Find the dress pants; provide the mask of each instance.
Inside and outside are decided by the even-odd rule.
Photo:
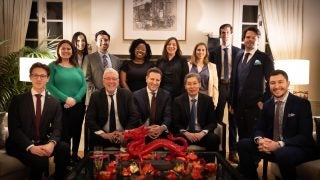
[[[184,137],[187,140],[189,145],[199,145],[197,146],[205,147],[207,151],[209,151],[218,152],[219,150],[220,139],[219,136],[210,131],[199,141],[193,143],[188,140],[182,133],[178,133],[176,136],[180,137]]]
[[[29,167],[30,167],[30,172],[29,179],[32,180],[42,180],[43,173],[47,171],[48,169],[49,161],[49,157],[43,156],[38,156],[30,153],[24,150],[20,150],[10,144],[7,144],[7,152],[8,154],[17,158],[24,164]],[[70,157],[69,150],[69,146],[67,143],[63,142],[58,142],[55,147],[52,156],[54,156],[55,168],[55,172],[54,177],[58,180],[62,179],[66,176],[68,172],[66,168],[69,163]]]
[[[235,120],[237,124],[238,130],[239,140],[245,138],[252,138],[253,136],[253,134],[254,128],[261,114],[261,110],[259,108],[257,104],[255,104],[255,105],[247,107],[240,106],[236,107],[235,112]]]
[[[296,179],[296,172],[295,167],[300,164],[307,161],[311,160],[315,158],[315,154],[314,150],[306,148],[291,146],[285,146],[269,154],[258,152],[257,145],[252,138],[249,139],[243,139],[239,141],[238,146],[238,153],[240,160],[239,164],[238,169],[244,176],[250,179],[258,179],[258,175],[256,169],[258,166],[259,161],[263,158],[278,164],[283,180],[291,180]]]
[[[93,151],[94,150],[94,146],[102,146],[103,148],[112,147],[116,147],[120,148],[120,144],[113,143],[108,140],[102,138],[102,137],[91,132],[90,131],[89,144],[89,151]]]
[[[229,98],[230,84],[230,83],[224,84],[226,83],[219,83],[219,98],[218,103],[216,109],[217,118],[218,122],[222,122],[223,120],[224,114],[224,110]],[[237,144],[236,146],[237,140],[237,125],[234,117],[228,110],[228,119],[229,127],[228,125],[229,135],[229,151],[232,152],[236,152]]]

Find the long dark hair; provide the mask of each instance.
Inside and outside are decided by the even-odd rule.
[[[162,53],[162,58],[167,59],[168,59],[168,53],[166,49],[166,47],[172,39],[173,40],[176,42],[177,48],[175,55],[176,56],[180,58],[182,56],[182,52],[178,41],[177,38],[173,37],[169,37],[171,38],[168,38],[165,42]]]
[[[85,43],[85,49],[84,47],[82,54],[83,52],[83,59],[88,53],[88,44],[86,36],[83,32],[78,32],[74,33],[74,34],[72,38],[72,43],[76,48],[77,40],[78,36],[82,35],[84,37]],[[75,48],[76,53],[79,51],[77,50],[79,49]]]
[[[69,59],[70,64],[71,64],[76,67],[78,66],[78,64],[75,58],[76,54],[75,56],[75,48],[73,44],[68,40],[63,40],[59,42],[57,46],[57,57],[58,57],[56,61],[55,60],[55,64],[58,64],[62,62],[62,59],[59,53],[59,49],[61,48],[62,44],[66,43],[70,45],[72,50],[72,54],[70,58]]]

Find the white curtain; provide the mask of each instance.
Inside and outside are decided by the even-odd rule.
[[[260,0],[261,6],[262,16],[270,46],[274,59],[297,59],[301,58],[302,40],[303,32],[303,0]]]
[[[0,46],[0,56],[4,56],[12,52],[17,51],[23,47],[25,43],[25,41],[29,20],[30,12],[31,10],[32,0],[0,0],[0,15],[1,13],[0,20],[0,41],[9,40],[5,44]]]

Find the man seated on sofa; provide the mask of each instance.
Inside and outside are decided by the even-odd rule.
[[[199,92],[201,85],[201,79],[199,74],[195,73],[190,73],[185,76],[184,82],[185,88],[187,92],[175,98],[173,105],[173,119],[172,124],[178,132],[177,136],[181,136],[186,138],[189,144],[198,145],[204,147],[209,151],[219,151],[219,138],[215,133],[214,135],[214,130],[217,126],[217,122],[215,114],[214,105],[211,97],[207,95],[200,93]]]
[[[269,81],[270,90],[273,96],[274,97],[263,104],[262,115],[256,126],[254,138],[240,140],[238,144],[238,151],[240,159],[240,163],[238,167],[239,171],[246,177],[250,179],[258,179],[256,169],[261,158],[265,158],[278,164],[282,177],[289,180],[296,179],[296,173],[295,166],[302,163],[314,159],[316,154],[315,145],[312,135],[313,128],[311,107],[309,101],[296,96],[292,94],[288,91],[289,83],[287,73],[281,70],[276,70],[270,74]]]
[[[152,139],[155,139],[159,137],[166,138],[166,133],[165,133],[168,129],[170,125],[171,121],[171,98],[170,93],[160,88],[159,87],[161,82],[162,74],[161,70],[155,67],[148,69],[146,79],[147,87],[141,89],[134,92],[134,101],[138,111],[140,115],[141,123],[145,124],[149,128],[148,137]]]
[[[89,145],[89,149],[92,150],[94,146],[113,147],[120,147],[120,145],[123,141],[123,136],[121,132],[126,129],[130,129],[138,127],[138,114],[134,105],[132,93],[128,90],[123,88],[119,88],[119,74],[115,69],[111,68],[106,68],[103,75],[103,82],[104,88],[97,91],[92,94],[86,114],[86,127],[90,129]]]
[[[49,79],[50,70],[46,64],[36,63],[30,67],[30,79],[32,83],[32,90],[25,93],[15,96],[11,102],[8,113],[8,122],[9,136],[6,142],[6,149],[8,154],[17,158],[30,168],[30,180],[41,180],[43,174],[48,168],[48,158],[53,155],[56,164],[55,169],[55,179],[60,179],[64,178],[67,172],[66,167],[69,162],[68,144],[60,141],[62,111],[61,110],[59,101],[50,95],[45,90],[45,86]]]

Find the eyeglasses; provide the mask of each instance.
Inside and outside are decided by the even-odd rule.
[[[42,74],[41,75],[35,74],[31,74],[31,78],[38,79],[38,78],[43,79],[47,78],[49,76]]]
[[[111,80],[116,81],[119,79],[117,78],[112,78],[106,77],[108,78],[103,78],[104,80],[111,81]]]

